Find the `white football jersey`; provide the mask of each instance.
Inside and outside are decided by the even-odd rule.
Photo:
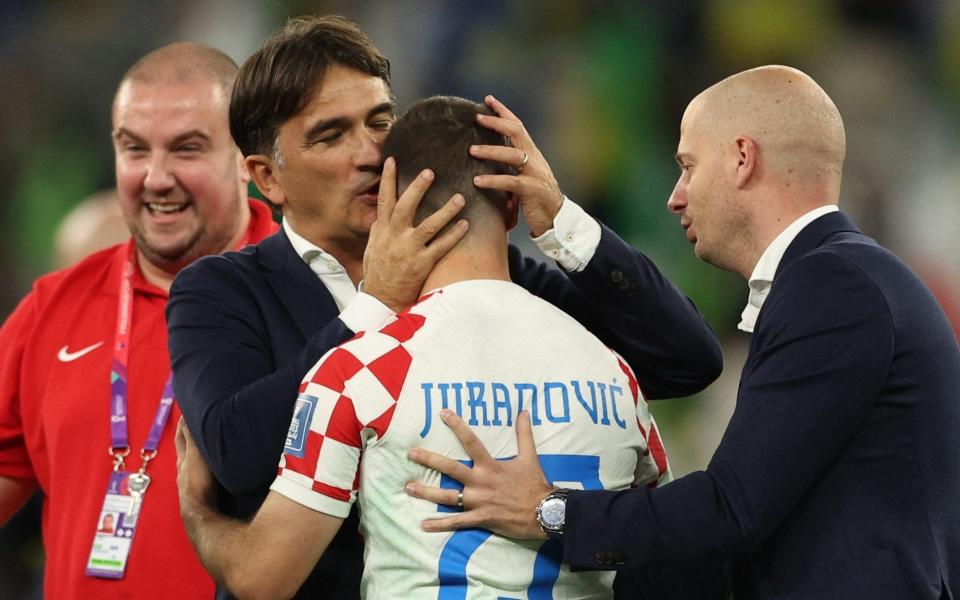
[[[514,541],[478,529],[444,533],[423,533],[420,522],[458,509],[408,497],[403,488],[408,480],[418,480],[432,486],[460,489],[459,483],[407,460],[407,451],[417,446],[470,464],[458,440],[438,417],[443,407],[454,411],[466,421],[494,457],[507,459],[517,454],[515,422],[520,410],[529,410],[537,448],[547,479],[557,487],[622,490],[633,485],[656,485],[670,479],[669,468],[656,426],[631,370],[617,355],[565,313],[510,282],[475,279],[453,284],[429,294],[378,332],[364,332],[326,354],[304,378],[273,490],[318,511],[344,519],[359,493],[362,535],[365,539],[365,565],[361,591],[365,598],[457,599],[490,598],[610,598],[614,572],[572,572],[561,564],[562,548],[559,541]]]

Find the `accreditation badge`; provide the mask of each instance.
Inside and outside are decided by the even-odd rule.
[[[93,542],[86,569],[86,574],[95,577],[114,579],[123,578],[139,516],[145,490],[149,483],[149,476],[142,472],[112,471],[105,497],[96,525]]]

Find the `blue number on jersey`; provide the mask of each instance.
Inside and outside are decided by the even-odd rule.
[[[449,539],[441,551],[438,569],[440,585],[439,600],[461,600],[466,597],[467,587],[466,568],[470,557],[492,533],[485,529],[474,528],[457,531]],[[555,481],[567,483],[579,482],[586,491],[603,489],[599,476],[599,457],[586,455],[551,455],[538,456],[546,478],[552,485]],[[547,540],[541,547],[535,560],[532,582],[528,590],[528,597],[532,600],[552,600],[552,589],[558,579],[562,555],[562,544],[555,540]],[[462,484],[443,474],[439,487],[449,489],[463,489]],[[457,512],[461,509],[438,504],[438,512]],[[459,461],[465,465],[472,468],[472,461]],[[508,460],[513,457],[497,459]]]

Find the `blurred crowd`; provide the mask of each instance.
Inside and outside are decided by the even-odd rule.
[[[650,256],[699,306],[725,343],[725,375],[699,397],[654,405],[677,476],[706,464],[730,413],[748,337],[735,329],[748,290],[741,279],[698,262],[665,204],[678,172],[673,159],[682,109],[697,91],[731,73],[759,64],[786,63],[806,71],[832,95],[845,119],[848,147],[841,206],[864,231],[905,259],[927,282],[960,332],[960,201],[960,36],[960,2],[953,0],[607,0],[537,0],[283,1],[236,0],[128,2],[117,0],[79,0],[71,3],[6,0],[0,6],[0,175],[5,184],[6,201],[0,203],[0,314],[6,316],[38,274],[68,264],[92,250],[91,241],[108,245],[126,236],[108,190],[114,181],[109,110],[117,81],[134,59],[163,44],[186,38],[219,47],[239,63],[290,15],[339,13],[357,22],[393,61],[394,91],[401,109],[416,99],[439,93],[477,99],[494,92],[524,120],[567,194]],[[22,511],[0,534],[0,589],[6,598],[28,597],[42,560],[35,509]]]

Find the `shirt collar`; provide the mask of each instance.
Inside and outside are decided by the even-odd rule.
[[[294,231],[287,220],[283,217],[282,224],[285,233],[298,256],[318,275],[345,273],[344,269],[337,259]]]
[[[169,292],[148,282],[142,273],[137,256],[137,252],[134,238],[131,237],[126,243],[115,246],[108,275],[104,282],[104,290],[111,295],[118,295],[122,278],[131,253],[134,257],[134,268],[132,282],[134,292],[140,294],[153,295],[167,298]]]
[[[748,281],[749,291],[747,304],[741,314],[741,320],[737,328],[748,333],[753,333],[759,313],[772,285],[774,277],[780,262],[786,250],[803,228],[821,216],[839,210],[836,205],[825,205],[810,211],[797,219],[782,231],[764,251],[756,265]]]

